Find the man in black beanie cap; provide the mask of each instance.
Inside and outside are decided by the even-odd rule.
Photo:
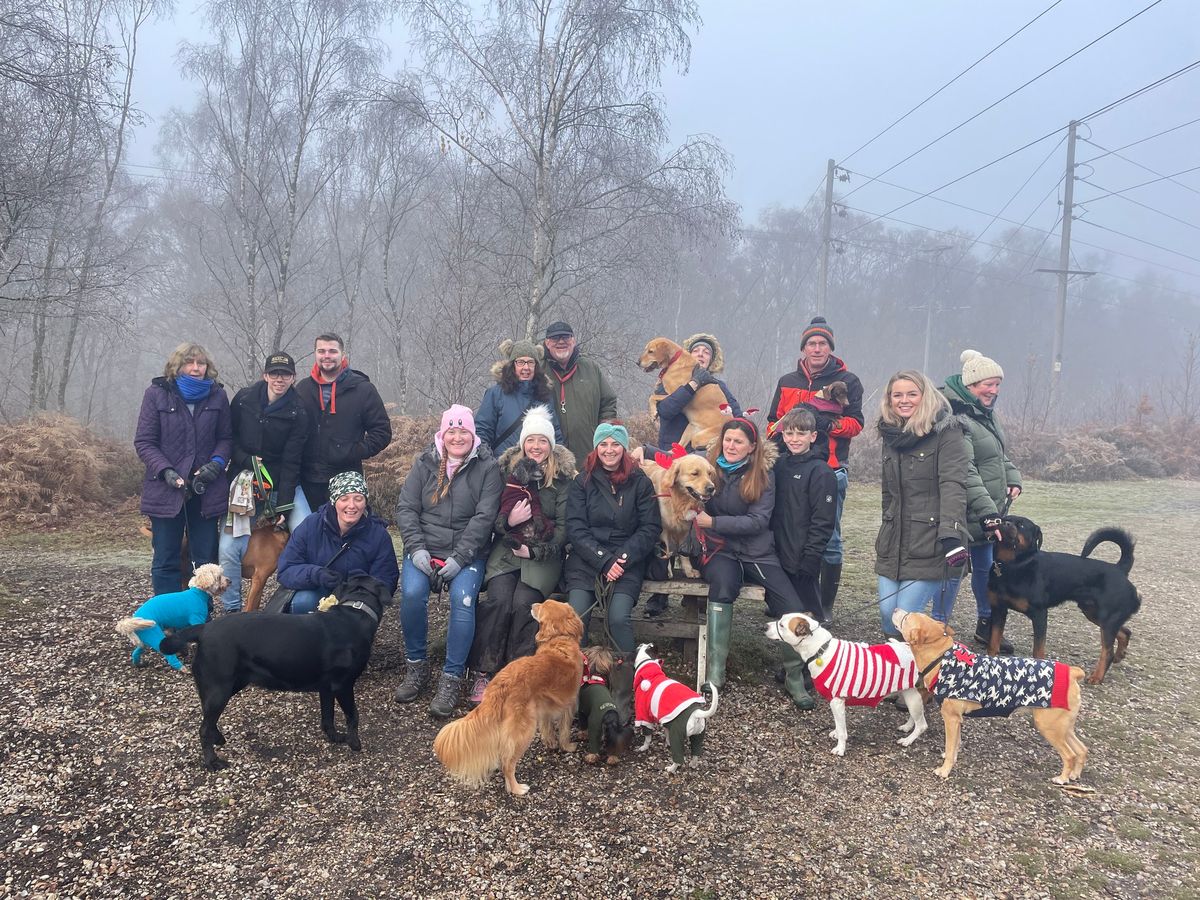
[[[848,480],[847,465],[850,441],[863,430],[862,398],[863,390],[860,381],[833,352],[835,347],[834,332],[823,316],[812,318],[802,335],[801,356],[794,371],[784,374],[779,380],[768,411],[768,434],[778,439],[774,432],[776,422],[789,410],[802,403],[811,407],[816,415],[819,438],[817,446],[825,445],[828,463],[835,473],[838,489],[834,531],[823,555],[819,579],[824,621],[832,621],[832,609],[840,583],[843,555],[843,545],[840,526]],[[848,399],[844,407],[815,395],[824,388],[838,380],[847,386]]]

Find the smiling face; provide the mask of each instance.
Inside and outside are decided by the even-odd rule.
[[[514,370],[518,381],[527,382],[533,379],[536,372],[536,361],[530,357],[522,357],[513,361]]]
[[[574,335],[564,335],[547,338],[545,342],[545,345],[552,358],[559,363],[564,363],[568,360],[578,344]]]
[[[999,393],[1002,377],[992,377],[967,385],[967,390],[978,399],[982,406],[991,409],[995,404]]]
[[[711,348],[706,343],[696,343],[689,352],[695,361],[704,368],[708,369],[711,364],[713,356]]]
[[[361,520],[366,509],[367,499],[363,494],[352,492],[339,497],[334,502],[339,526],[343,532],[347,530]]]
[[[805,342],[802,348],[802,354],[810,370],[815,372],[823,368],[832,353],[828,340],[824,336],[813,335]]]
[[[614,471],[620,463],[625,451],[624,447],[614,438],[606,438],[594,447],[599,460],[604,469],[608,471]]]
[[[449,456],[456,459],[463,459],[474,446],[474,436],[469,430],[459,427],[450,427],[444,432],[442,438],[444,447]]]
[[[795,428],[788,428],[783,431],[783,441],[790,453],[799,454],[806,453],[818,436],[816,431],[805,431]]]
[[[315,353],[319,369],[323,377],[328,380],[337,374],[340,368],[343,356],[343,349],[337,341],[317,340],[315,344]]]
[[[544,435],[534,434],[526,438],[522,445],[522,450],[525,456],[538,463],[543,463],[549,458],[551,451],[551,446],[549,441]]]
[[[889,400],[892,411],[900,418],[906,420],[911,417],[916,410],[922,398],[922,393],[918,385],[911,381],[904,379],[898,379],[893,383],[889,395]]]

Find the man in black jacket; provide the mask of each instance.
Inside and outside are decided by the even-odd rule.
[[[362,462],[385,449],[392,438],[390,421],[378,392],[365,374],[349,368],[342,339],[334,333],[317,335],[314,343],[316,360],[309,377],[301,381],[296,389],[309,415],[310,429],[301,467],[301,485],[313,509],[328,501],[328,481],[336,474],[347,471],[362,472]]]
[[[233,441],[229,479],[236,484],[240,473],[247,470],[271,479],[270,494],[255,504],[255,514],[286,516],[291,531],[311,512],[304,494],[298,487],[302,454],[309,430],[309,417],[293,386],[296,374],[294,359],[285,352],[276,352],[267,357],[262,380],[239,391],[230,404]],[[239,522],[230,514],[225,517],[219,537],[218,556],[224,573],[231,583],[221,600],[227,612],[241,609],[241,564],[248,542],[253,516]]]

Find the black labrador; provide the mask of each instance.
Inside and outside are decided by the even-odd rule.
[[[1031,617],[1034,635],[1034,658],[1045,658],[1048,609],[1070,600],[1076,603],[1086,618],[1101,629],[1100,657],[1086,682],[1100,684],[1109,666],[1124,659],[1131,634],[1127,621],[1140,609],[1140,596],[1127,577],[1134,560],[1134,539],[1124,530],[1112,527],[1098,529],[1087,538],[1080,555],[1042,550],[1042,531],[1035,522],[1021,516],[1004,516],[998,529],[999,538],[994,551],[995,558],[988,580],[988,592],[993,614],[988,654],[997,655],[1009,608]],[[1092,551],[1105,541],[1117,544],[1121,554],[1118,563],[1089,558]]]
[[[163,641],[164,652],[178,652],[194,641],[198,646],[191,666],[203,712],[200,735],[204,767],[213,772],[229,765],[214,750],[226,742],[217,723],[231,697],[250,684],[273,690],[320,693],[322,730],[330,742],[345,743],[354,751],[361,751],[354,685],[366,666],[384,607],[392,602],[387,586],[364,573],[348,576],[334,592],[340,601],[327,611],[303,615],[285,615],[262,612],[244,612],[178,631]],[[346,718],[347,731],[343,734],[335,729],[333,703],[336,698]]]

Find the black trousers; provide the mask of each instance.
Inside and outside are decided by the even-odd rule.
[[[771,616],[777,618],[787,613],[804,611],[802,602],[791,580],[778,563],[745,563],[724,554],[717,554],[701,570],[702,576],[709,586],[709,602],[733,603],[743,585],[748,582],[762,586],[765,590],[767,609]]]
[[[533,654],[536,650],[536,635],[539,627],[530,610],[531,605],[545,599],[541,592],[520,581],[518,570],[493,577],[486,584],[487,598],[478,603],[475,613],[475,633],[467,664],[473,670],[493,675],[514,659]]]
[[[319,506],[329,501],[329,480],[315,481],[301,480],[300,484],[310,505],[311,510],[315,512]]]
[[[818,577],[799,570],[786,573],[794,588],[802,606],[802,611],[814,617],[819,621],[823,618],[823,611],[820,596]]]

